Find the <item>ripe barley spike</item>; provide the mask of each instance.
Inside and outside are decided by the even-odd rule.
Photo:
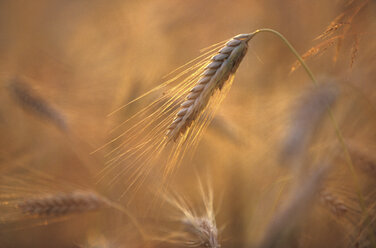
[[[254,34],[239,34],[227,42],[223,48],[219,50],[218,54],[212,57],[210,63],[205,68],[198,81],[190,91],[185,100],[180,106],[180,110],[176,115],[173,121],[168,128],[167,133],[168,139],[176,141],[179,135],[183,135],[193,122],[206,106],[215,90],[221,90],[224,84],[236,71],[239,65],[246,53],[248,48],[248,41],[252,38]]]
[[[173,72],[174,76],[154,89],[114,111],[111,115],[136,102],[156,91],[163,91],[162,95],[112,130],[117,136],[99,149],[111,145],[112,149],[106,156],[108,160],[105,167],[98,175],[100,181],[109,178],[108,184],[116,183],[122,175],[128,174],[130,183],[125,191],[138,186],[145,178],[162,154],[168,158],[163,175],[168,176],[182,159],[187,151],[194,152],[203,132],[213,118],[215,112],[231,87],[236,71],[247,52],[248,43],[255,33],[240,34],[226,41],[215,44],[200,56]]]

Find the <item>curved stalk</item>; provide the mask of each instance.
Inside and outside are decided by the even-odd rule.
[[[336,135],[340,143],[345,154],[346,160],[354,179],[358,198],[361,209],[364,214],[364,218],[368,219],[368,215],[363,196],[361,192],[358,176],[356,174],[351,156],[347,147],[343,136],[335,119],[331,108],[327,105],[327,111],[331,121],[336,133]],[[291,44],[282,34],[275,30],[267,28],[255,30],[252,34],[254,35],[265,32],[271,33],[275,35],[283,41],[283,42],[296,57],[309,76],[313,82],[315,86],[318,86],[318,82],[312,72],[299,54],[296,50]],[[376,243],[373,233],[369,234],[369,236],[373,245],[375,245]],[[368,225],[370,221],[367,221],[367,225]]]
[[[332,112],[331,108],[327,105],[327,111],[337,136],[345,154],[348,165],[350,170],[353,175],[357,189],[358,199],[359,197],[359,202],[363,211],[366,211],[364,202],[363,197],[361,191],[359,187],[359,180],[356,174],[353,163],[352,159],[349,152],[342,134]],[[255,34],[266,32],[271,33],[275,35],[283,41],[283,42],[290,50],[296,57],[309,76],[313,82],[315,86],[319,86],[316,79],[312,72],[299,54],[296,50],[286,38],[279,32],[272,29],[266,28],[258,29],[251,34],[257,35]]]
[[[296,50],[291,44],[282,34],[275,30],[267,28],[262,28],[264,29],[259,29],[253,32],[254,35],[259,34],[257,33],[267,32],[271,33],[279,37],[290,50],[296,57],[301,64],[303,68],[304,68],[308,75],[315,84],[317,84],[317,81],[315,77],[312,72],[299,54]]]

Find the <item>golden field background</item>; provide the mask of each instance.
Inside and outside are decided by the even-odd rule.
[[[164,237],[182,226],[172,218],[177,210],[164,202],[157,188],[161,183],[164,164],[157,165],[139,189],[119,198],[128,182],[126,177],[110,188],[106,182],[97,183],[97,175],[104,165],[108,147],[91,154],[97,148],[109,141],[111,129],[136,112],[147,102],[136,103],[110,117],[108,113],[163,82],[163,76],[199,55],[201,49],[241,33],[248,33],[263,27],[273,28],[283,34],[301,54],[319,44],[321,40],[315,40],[338,15],[364,5],[350,23],[343,24],[350,29],[339,45],[328,47],[321,55],[306,61],[321,82],[332,81],[340,91],[333,112],[345,141],[356,146],[366,158],[360,159],[353,157],[355,173],[348,167],[333,127],[327,117],[315,131],[312,145],[304,148],[308,155],[302,166],[313,168],[328,157],[331,169],[323,185],[352,207],[351,218],[336,216],[317,199],[313,200],[299,220],[288,238],[276,247],[364,247],[357,244],[366,232],[375,233],[374,206],[376,166],[372,151],[375,147],[375,126],[376,96],[375,92],[376,30],[375,1],[278,1],[274,0],[258,1],[181,1],[165,0],[145,1],[53,0],[18,1],[2,0],[0,4],[0,135],[0,195],[0,247],[174,247],[183,245],[153,239]],[[212,123],[204,134],[196,152],[182,162],[168,180],[168,187],[179,195],[186,196],[193,208],[199,211],[202,206],[198,189],[197,173],[203,182],[213,187],[217,226],[225,228],[219,233],[222,247],[257,247],[278,208],[285,202],[290,188],[296,181],[294,170],[279,160],[283,138],[288,131],[290,117],[301,95],[312,89],[313,85],[302,68],[289,72],[296,59],[281,41],[271,34],[261,34],[250,41],[248,53],[237,71],[232,89],[220,107]],[[35,219],[14,217],[7,204],[6,195],[22,196],[25,188],[35,189],[35,195],[51,189],[69,189],[76,185],[94,190],[125,207],[150,235],[150,239],[143,239],[130,220],[124,213],[111,209],[61,218]],[[64,125],[60,126],[17,100],[10,87],[15,80],[21,81],[59,113]],[[365,197],[365,208],[370,220],[363,227],[365,215],[359,210],[358,191]],[[41,186],[35,173],[41,172],[52,180]],[[352,51],[357,38],[357,52]],[[334,32],[341,33],[343,27]]]

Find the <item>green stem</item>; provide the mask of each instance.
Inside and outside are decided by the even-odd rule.
[[[328,105],[327,107],[327,111],[329,115],[337,136],[341,144],[344,151],[347,162],[351,172],[352,173],[356,184],[358,197],[362,210],[365,211],[365,206],[363,198],[361,191],[359,187],[359,180],[357,176],[354,168],[352,159],[349,152],[342,134],[335,119],[331,109]],[[318,85],[317,81],[312,72],[299,54],[287,39],[280,33],[272,29],[265,28],[263,29],[259,29],[251,33],[255,35],[264,32],[268,32],[273,34],[280,38],[287,46],[293,54],[294,54],[313,82],[315,86],[319,86]]]

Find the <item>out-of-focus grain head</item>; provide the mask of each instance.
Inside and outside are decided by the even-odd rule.
[[[343,201],[334,195],[329,191],[325,190],[322,190],[320,193],[320,201],[323,205],[323,206],[328,208],[331,213],[338,217],[341,217],[345,215],[349,212],[349,208],[347,207]]]
[[[81,183],[78,183],[68,178],[59,178],[53,174],[33,168],[30,164],[29,166],[16,166],[5,171],[0,176],[0,208],[2,213],[1,217],[5,223],[17,225],[25,222],[32,225],[37,224],[45,220],[50,222],[77,217],[86,213],[99,211],[114,206],[107,198],[98,193],[96,189],[89,183],[85,183],[85,179],[81,179]]]
[[[311,173],[305,178],[297,178],[297,183],[291,190],[285,202],[277,212],[267,228],[264,236],[258,247],[265,248],[278,247],[278,243],[287,238],[293,227],[298,222],[299,218],[308,213],[313,204],[314,200],[323,181],[327,175],[329,165],[325,162],[319,165],[321,166]]]
[[[338,87],[330,80],[326,79],[316,87],[309,88],[297,101],[292,109],[285,136],[282,141],[280,157],[282,163],[289,163],[303,155],[307,148],[315,131],[319,128],[321,123],[337,98],[339,93]]]
[[[336,50],[333,57],[333,61],[337,62],[343,49],[350,54],[350,63],[349,61],[350,68],[352,68],[357,57],[359,48],[359,37],[365,33],[367,33],[368,28],[364,21],[372,22],[370,16],[365,14],[369,6],[372,10],[372,1],[366,0],[363,1],[359,0],[348,0],[344,6],[343,11],[334,18],[326,28],[326,30],[314,39],[322,42],[314,46],[302,55],[303,60],[307,60],[318,56],[328,51],[330,47],[336,46]],[[301,66],[298,60],[291,66],[291,72],[295,71]],[[346,41],[350,41],[351,47],[345,45]]]
[[[61,113],[61,112],[54,107],[45,99],[40,96],[27,84],[25,80],[20,77],[15,77],[8,85],[8,89],[12,97],[24,110],[41,118],[48,121],[54,125],[58,128],[63,131],[67,131],[68,127],[65,117]]]
[[[107,206],[107,202],[100,196],[93,192],[77,191],[69,193],[61,193],[51,194],[43,196],[26,199],[23,200],[18,203],[17,207],[25,214],[42,217],[57,216],[65,215],[84,212],[95,211]]]

